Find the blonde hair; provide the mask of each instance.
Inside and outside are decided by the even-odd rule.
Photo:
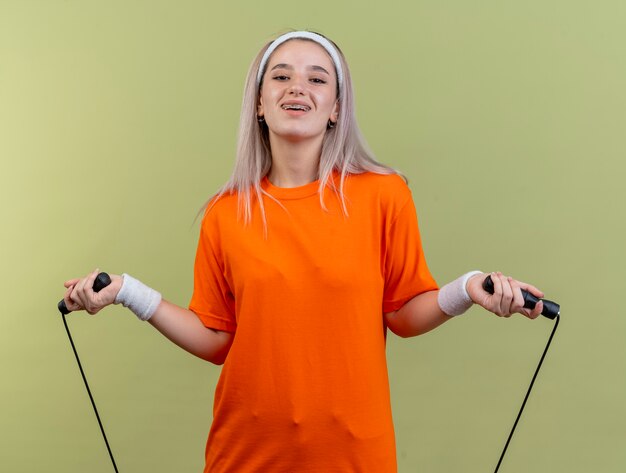
[[[273,41],[269,41],[261,50],[253,61],[248,71],[244,91],[238,136],[236,162],[230,179],[205,205],[202,209],[211,208],[224,194],[237,194],[239,215],[243,217],[246,224],[252,221],[252,199],[254,194],[259,203],[265,229],[267,225],[263,195],[276,200],[261,188],[261,182],[271,169],[272,159],[268,129],[265,122],[260,123],[257,118],[257,106],[263,81],[256,83],[262,57]],[[323,140],[318,172],[320,204],[322,208],[326,209],[324,202],[324,189],[328,185],[338,194],[344,213],[348,214],[344,193],[344,186],[347,175],[368,172],[383,174],[399,174],[396,170],[378,162],[368,147],[359,129],[356,119],[353,88],[350,73],[344,55],[335,43],[326,37],[337,50],[343,71],[343,81],[338,85],[337,98],[340,102],[338,120],[334,127],[327,129]],[[338,189],[331,178],[334,170],[340,175]],[[294,38],[287,41],[313,41],[305,38]]]

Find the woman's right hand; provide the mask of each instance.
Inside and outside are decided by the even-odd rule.
[[[100,271],[97,269],[85,277],[68,280],[63,284],[67,289],[64,296],[64,300],[67,308],[71,311],[86,310],[89,314],[94,315],[103,308],[113,303],[122,285],[123,278],[119,275],[109,274],[111,280],[110,284],[98,292],[93,292],[93,285],[96,278]]]

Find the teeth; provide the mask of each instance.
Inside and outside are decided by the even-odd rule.
[[[304,105],[296,104],[286,104],[282,106],[283,109],[288,110],[298,110],[309,111],[310,109],[310,107]]]

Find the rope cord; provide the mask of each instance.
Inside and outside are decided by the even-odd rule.
[[[72,347],[74,353],[86,388],[92,405],[104,440],[111,460],[116,473],[119,473],[111,450],[98,412],[94,399],[91,392],[85,375],[82,366],[76,349],[72,338],[70,332],[66,319],[65,314],[62,314],[63,322]]]
[[[560,315],[557,315],[555,324],[541,358],[534,374],[531,382],[518,414],[508,438],[494,472],[497,473],[504,457],[517,425],[525,406],[528,399],[536,378],[541,367],[547,352],[549,348],[559,323],[560,319]]]
[[[499,469],[507,450],[528,399],[540,369],[550,346],[560,321],[560,315],[557,315],[555,324],[532,379],[520,409],[495,469],[494,473],[498,473]],[[106,435],[93,397],[86,378],[66,320],[65,314],[62,314],[63,322],[82,377],[92,405],[113,466],[116,473],[119,473]]]

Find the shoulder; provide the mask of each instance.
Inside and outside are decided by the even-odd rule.
[[[399,174],[380,174],[372,172],[366,172],[358,174],[350,174],[347,178],[347,182],[351,181],[358,184],[362,187],[377,188],[391,193],[395,193],[408,191],[408,186],[404,177]]]
[[[206,205],[202,220],[202,230],[211,230],[229,223],[232,220],[237,220],[238,196],[236,193],[226,192],[222,194],[218,193],[211,198]]]
[[[346,185],[346,191],[348,195],[352,194],[365,194],[373,197],[382,204],[400,206],[412,199],[411,191],[404,177],[398,174],[379,174],[371,172],[366,172],[359,174],[352,174],[347,178]]]

